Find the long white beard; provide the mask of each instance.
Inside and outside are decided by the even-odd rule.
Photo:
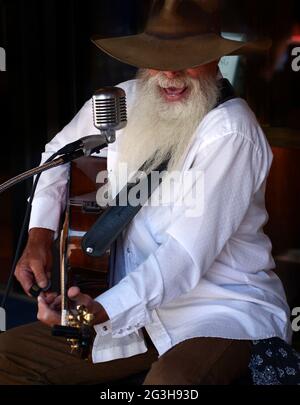
[[[140,71],[138,77],[137,92],[135,102],[130,111],[128,124],[124,131],[119,148],[119,162],[128,164],[128,174],[137,170],[147,161],[147,172],[155,169],[169,157],[168,171],[178,170],[182,165],[190,143],[197,128],[204,117],[215,105],[219,95],[219,91],[216,77],[206,76],[199,79],[193,79],[188,76],[180,77],[173,79],[168,79],[162,72],[152,77],[145,71]],[[188,97],[182,101],[174,102],[168,102],[162,97],[158,86],[166,88],[170,87],[183,88],[188,86],[190,90]]]

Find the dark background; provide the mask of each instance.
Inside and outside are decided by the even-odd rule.
[[[38,164],[45,143],[67,124],[96,89],[105,85],[113,85],[131,78],[135,75],[136,69],[116,61],[102,53],[89,41],[92,34],[115,35],[130,35],[142,30],[151,0],[0,0],[0,46],[6,48],[7,62],[7,72],[0,72],[0,124],[1,137],[0,160],[0,182]],[[263,57],[254,57],[242,60],[243,84],[241,94],[250,104],[264,128],[276,155],[276,159],[269,188],[268,204],[271,220],[266,229],[272,239],[275,255],[284,254],[290,249],[300,249],[299,187],[300,111],[300,74],[291,70],[291,50],[293,46],[300,46],[300,2],[296,0],[223,0],[222,27],[224,31],[244,32],[250,36],[263,35],[273,38],[273,48]],[[0,282],[5,283],[18,235],[31,185],[29,181],[0,197],[1,206],[0,215]],[[284,61],[280,63],[281,48],[285,50]],[[298,38],[299,43],[290,43],[293,36]]]

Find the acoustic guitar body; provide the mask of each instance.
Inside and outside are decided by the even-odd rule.
[[[61,237],[61,276],[62,290],[66,291],[71,286],[78,286],[82,292],[90,295],[94,298],[103,292],[108,289],[109,259],[109,252],[99,258],[94,258],[86,255],[81,246],[82,239],[87,232],[101,215],[105,209],[100,208],[96,202],[96,196],[97,190],[104,185],[96,182],[97,176],[100,172],[107,171],[107,159],[95,157],[83,157],[73,162],[70,169],[69,194],[67,201],[66,215]]]

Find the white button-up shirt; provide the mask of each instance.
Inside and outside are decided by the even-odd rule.
[[[93,362],[101,362],[135,355],[147,351],[141,329],[145,327],[160,355],[184,340],[197,337],[216,337],[253,340],[269,338],[277,336],[289,342],[291,338],[290,314],[281,282],[272,270],[275,266],[271,253],[271,242],[262,230],[268,219],[265,207],[265,191],[266,181],[272,162],[272,152],[254,115],[244,100],[237,98],[226,102],[207,114],[198,127],[190,145],[182,169],[182,173],[189,174],[198,172],[203,174],[199,178],[203,193],[198,215],[187,215],[186,206],[176,206],[171,202],[157,207],[144,206],[118,241],[114,286],[96,299],[109,314],[110,322],[96,326],[97,334],[93,349]],[[51,229],[57,232],[60,217],[65,204],[68,167],[60,167],[43,174],[33,204],[30,227],[39,227]],[[46,146],[43,161],[62,146],[79,138],[94,133],[91,99],[70,123]],[[118,160],[118,141],[123,136],[120,130],[117,142],[108,147],[108,171],[113,174]],[[118,85],[126,91],[129,111],[136,93],[136,80]],[[195,181],[188,193],[197,185]]]

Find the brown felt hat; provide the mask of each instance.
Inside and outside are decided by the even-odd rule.
[[[272,42],[268,39],[262,39],[249,42],[236,41],[223,38],[220,33],[218,0],[154,0],[145,30],[142,34],[128,36],[105,38],[98,36],[92,37],[92,42],[104,52],[121,62],[141,68],[148,68],[166,71],[177,71],[195,67],[212,62],[226,55],[238,55],[264,51],[270,48]]]

